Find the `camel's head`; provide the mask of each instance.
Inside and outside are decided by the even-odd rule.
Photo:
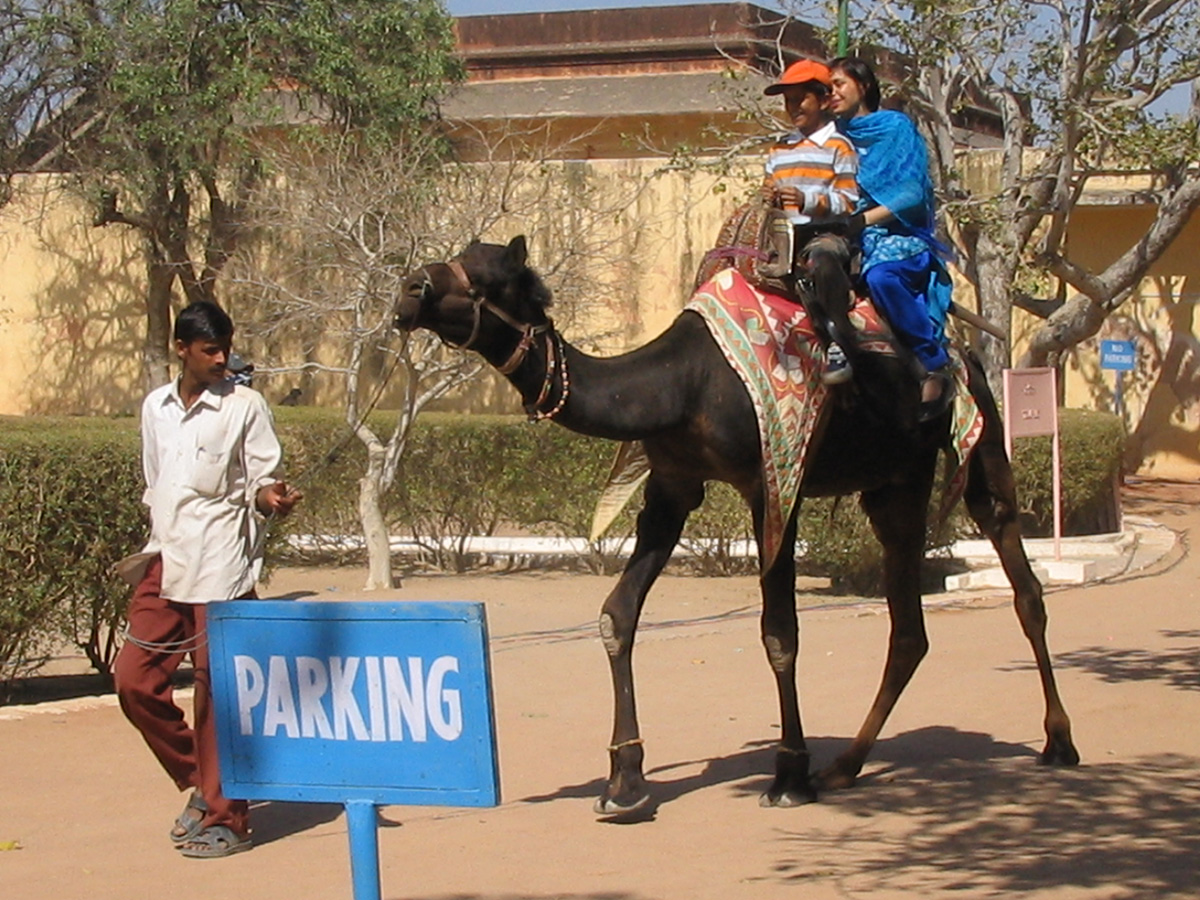
[[[480,333],[504,322],[507,329],[515,322],[523,325],[544,323],[551,293],[527,264],[526,238],[518,236],[507,245],[472,242],[458,257],[446,262],[428,264],[406,276],[401,297],[396,305],[394,325],[403,332],[425,327],[455,346],[472,346]]]

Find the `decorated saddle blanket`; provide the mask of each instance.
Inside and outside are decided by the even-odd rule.
[[[949,474],[940,506],[939,519],[944,520],[962,496],[965,489],[968,471],[967,464],[971,454],[982,435],[985,422],[983,414],[970,390],[967,368],[957,347],[950,347],[948,351],[956,390],[953,407],[949,439],[946,447],[948,459],[947,465]]]
[[[736,269],[726,267],[699,287],[685,308],[700,314],[726,359],[744,383],[755,409],[763,457],[763,475],[765,492],[763,566],[767,568],[779,552],[785,530],[797,502],[813,434],[826,406],[828,390],[821,380],[824,363],[823,347],[804,308],[790,300],[763,292],[750,284]],[[649,462],[639,442],[627,442],[619,448],[612,472],[593,517],[592,541],[604,532],[649,473]],[[849,315],[863,351],[894,353],[890,329],[868,300],[858,297]],[[971,447],[982,429],[982,416],[977,422],[961,430],[972,433]],[[970,398],[963,374],[957,397]]]

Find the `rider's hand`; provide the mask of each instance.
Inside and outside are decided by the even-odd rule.
[[[793,208],[797,211],[803,211],[805,204],[805,199],[804,195],[798,187],[782,187],[777,190],[777,205],[783,209]]]

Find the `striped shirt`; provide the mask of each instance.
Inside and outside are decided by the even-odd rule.
[[[803,213],[792,204],[785,204],[784,209],[793,224],[805,224],[813,220],[852,213],[858,201],[856,177],[858,165],[857,156],[850,142],[836,130],[835,124],[831,121],[809,136],[795,131],[775,143],[768,153],[765,165],[766,178],[777,188],[798,187],[805,198]]]

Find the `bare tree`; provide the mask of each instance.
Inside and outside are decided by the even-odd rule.
[[[72,91],[61,71],[37,64],[52,51],[52,40],[37,27],[38,23],[29,6],[17,0],[0,0],[0,207],[10,200],[12,175],[22,170],[39,171],[45,149],[38,144],[39,136],[50,120],[72,103]]]
[[[426,134],[383,147],[351,141],[290,144],[272,156],[277,175],[257,201],[260,239],[255,253],[240,260],[232,277],[250,301],[239,315],[243,332],[269,344],[276,359],[259,371],[324,373],[340,381],[346,423],[367,449],[368,463],[360,483],[359,512],[368,555],[367,590],[394,586],[383,498],[395,481],[411,430],[419,412],[480,370],[476,356],[449,351],[427,332],[398,338],[392,333],[393,308],[403,276],[426,260],[450,258],[472,239],[529,233],[536,264],[554,293],[556,322],[581,339],[603,340],[604,332],[617,327],[609,313],[626,286],[619,277],[640,251],[637,200],[646,182],[631,176],[598,176],[588,165],[561,160],[564,148],[547,146],[542,132],[516,133],[510,130],[500,135],[473,134],[471,161],[443,162],[441,139]],[[379,434],[366,419],[379,398],[399,412],[390,434]]]

